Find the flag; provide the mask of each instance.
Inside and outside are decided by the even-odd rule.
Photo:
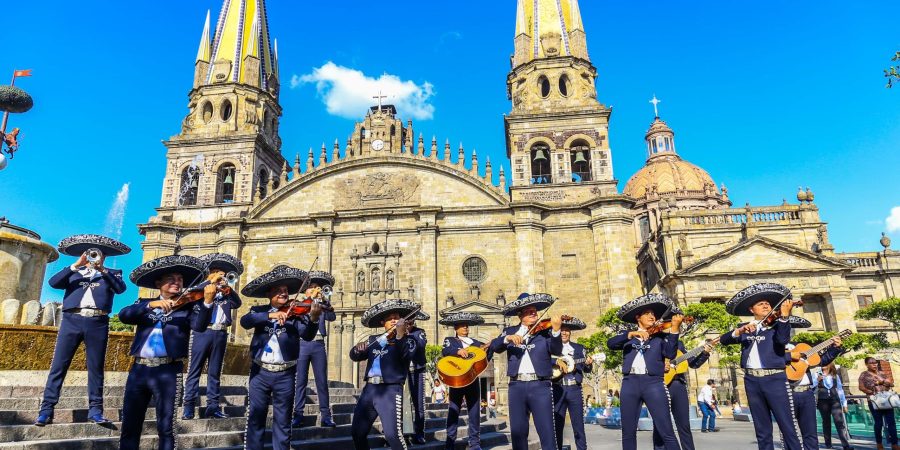
[[[28,77],[32,76],[32,69],[28,69],[26,70],[15,70],[14,73],[14,77]]]

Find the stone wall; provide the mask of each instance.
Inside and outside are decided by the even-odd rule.
[[[24,228],[19,227],[0,221],[0,300],[12,298],[30,300],[40,300],[47,263],[58,260],[58,252],[50,245],[42,241],[38,234]]]
[[[57,328],[45,326],[25,325],[0,325],[0,371],[15,370],[35,370],[44,371],[49,370],[56,344]],[[105,365],[105,370],[109,372],[124,372],[129,370],[132,360],[129,353],[134,333],[110,332]],[[223,370],[224,375],[245,375],[249,373],[250,364],[248,346],[242,345],[228,344]],[[86,370],[84,346],[80,346],[73,359],[70,370],[77,371]]]

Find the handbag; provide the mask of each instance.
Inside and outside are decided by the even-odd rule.
[[[873,408],[877,410],[890,410],[894,408],[900,408],[900,397],[897,393],[890,391],[875,393],[868,398]]]

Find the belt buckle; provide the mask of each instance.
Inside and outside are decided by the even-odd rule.
[[[367,379],[367,383],[375,385],[378,385],[383,384],[383,377],[370,377]]]

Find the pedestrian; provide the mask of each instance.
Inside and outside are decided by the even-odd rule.
[[[831,422],[833,417],[836,430],[841,441],[843,450],[852,450],[853,448],[849,443],[849,433],[843,416],[847,411],[847,402],[841,379],[837,373],[834,363],[830,363],[822,368],[822,373],[818,375],[818,385],[816,393],[817,407],[822,418],[822,428],[824,436],[825,448],[832,448]]]
[[[488,416],[493,419],[497,417],[496,400],[496,391],[491,391],[488,400]]]
[[[434,385],[432,393],[433,402],[439,404],[443,404],[445,400],[446,389],[438,378],[434,380]]]
[[[697,398],[698,404],[703,416],[701,424],[701,432],[718,432],[720,429],[715,426],[715,422],[716,416],[715,411],[716,407],[715,404],[714,391],[716,387],[716,383],[714,379],[709,379],[706,384],[701,390]]]
[[[892,378],[881,370],[879,361],[872,357],[867,357],[865,360],[867,371],[860,374],[858,381],[858,388],[867,395],[871,396],[881,392],[888,392],[894,385]],[[869,405],[869,409],[874,419],[874,431],[877,450],[884,450],[882,439],[883,432],[886,432],[888,440],[893,450],[899,450],[896,425],[894,415],[894,409],[876,409],[870,400]]]

